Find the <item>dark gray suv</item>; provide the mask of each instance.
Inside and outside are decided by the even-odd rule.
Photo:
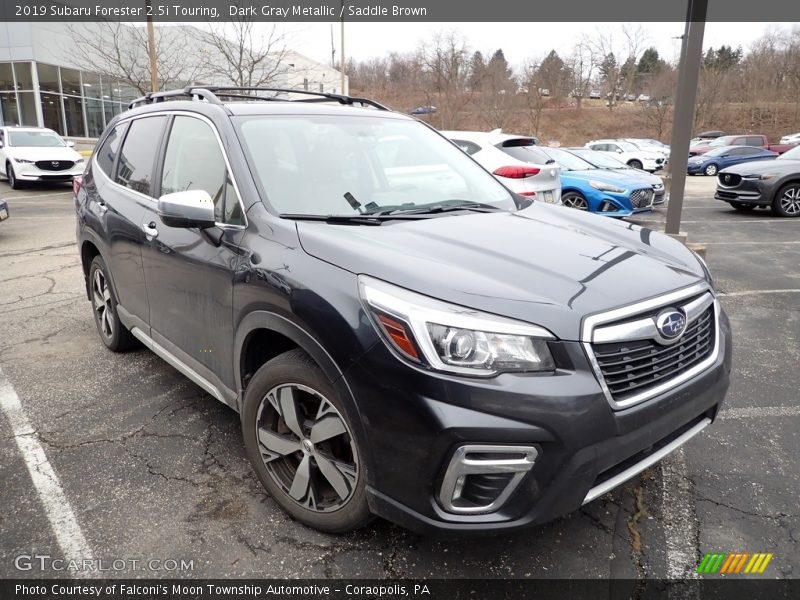
[[[114,352],[142,343],[240,415],[246,451],[264,488],[293,518],[325,531],[346,532],[378,515],[418,531],[474,532],[507,530],[552,519],[595,499],[661,459],[715,420],[729,383],[731,334],[704,262],[680,243],[652,231],[515,196],[457,147],[423,123],[368,100],[329,94],[238,88],[189,88],[146,96],[109,124],[76,192],[77,233],[88,293],[101,341]]]

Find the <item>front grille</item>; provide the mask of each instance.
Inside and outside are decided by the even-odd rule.
[[[632,396],[646,391],[687,371],[707,358],[713,350],[715,344],[714,309],[713,304],[698,318],[689,325],[680,340],[669,346],[664,346],[652,340],[642,340],[592,344],[595,357],[610,394],[616,402],[624,401]]]
[[[34,164],[41,170],[50,171],[60,171],[67,170],[73,167],[75,161],[67,161],[65,160],[57,161],[41,160],[43,161],[38,161]]]
[[[507,487],[514,475],[513,473],[490,473],[484,474],[466,475],[461,493],[461,499],[469,504],[476,506],[487,506],[495,502],[500,495]]]
[[[634,208],[645,208],[651,206],[654,198],[654,192],[652,188],[637,189],[631,193],[630,200]]]
[[[720,173],[718,176],[718,180],[721,185],[728,187],[734,187],[738,186],[741,181],[742,177],[740,175],[733,173]]]
[[[716,194],[719,198],[724,199],[738,199],[739,197],[737,193],[721,190],[717,190]]]
[[[664,163],[665,161],[665,159],[663,158],[658,158],[655,160],[656,164],[660,165]]]

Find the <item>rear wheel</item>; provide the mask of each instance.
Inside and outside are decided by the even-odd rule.
[[[17,179],[16,174],[11,164],[7,162],[6,167],[6,173],[9,185],[12,189],[17,190],[21,188],[22,186],[21,182]]]
[[[121,322],[118,316],[117,307],[117,301],[107,275],[107,268],[102,258],[98,255],[92,261],[89,272],[90,295],[93,308],[94,320],[99,334],[105,346],[115,352],[125,351],[137,345],[137,340]]]
[[[718,169],[717,165],[713,164],[714,163],[707,165],[704,170],[705,175],[710,176],[714,176],[718,173]]]
[[[642,169],[643,165],[641,161],[637,160],[633,159],[635,160],[630,160],[627,164],[631,167],[635,169]]]
[[[779,216],[793,218],[800,217],[800,183],[790,183],[781,188],[774,200],[772,204],[772,209],[773,213]]]
[[[296,520],[320,530],[333,533],[342,533],[362,526],[371,520],[366,498],[366,479],[360,453],[338,393],[320,369],[303,350],[292,350],[272,359],[262,366],[249,382],[245,395],[242,417],[243,435],[248,456],[261,482],[274,500]]]
[[[588,202],[584,196],[578,192],[574,191],[569,191],[562,194],[561,200],[564,206],[580,210],[587,211],[589,210]]]

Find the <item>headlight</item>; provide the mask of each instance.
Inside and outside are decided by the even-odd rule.
[[[758,179],[763,180],[767,180],[772,179],[780,175],[778,174],[780,173],[763,173],[758,176]]]
[[[597,181],[590,180],[589,182],[590,186],[598,190],[613,193],[624,193],[625,189],[609,184]]]
[[[31,160],[16,158],[15,157],[14,161],[21,164],[32,164],[36,161]]]
[[[79,164],[84,163],[84,158],[79,158],[75,160],[75,164]]]
[[[492,376],[502,372],[553,371],[555,365],[546,340],[556,339],[550,332],[539,326],[482,312],[434,299],[367,276],[359,276],[359,294],[375,325],[392,348],[407,359],[440,371],[475,376]]]

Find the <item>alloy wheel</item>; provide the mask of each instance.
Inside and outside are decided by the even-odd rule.
[[[107,280],[101,269],[95,269],[92,286],[92,301],[100,329],[103,335],[108,338],[112,337],[114,333],[113,308],[111,296]]]
[[[588,211],[588,204],[585,198],[576,194],[569,193],[565,195],[562,195],[562,202],[566,207],[574,208],[579,210]]]
[[[353,496],[359,476],[358,457],[352,435],[343,417],[332,403],[320,393],[305,385],[290,383],[271,388],[262,400],[256,415],[257,436],[260,455],[269,475],[286,495],[305,509],[317,512],[330,512],[342,508]]]
[[[780,199],[780,206],[787,215],[794,216],[800,214],[800,187],[791,187],[786,189]]]
[[[705,169],[705,174],[709,176],[714,176],[716,175],[718,170],[716,165],[712,164],[709,164]]]

